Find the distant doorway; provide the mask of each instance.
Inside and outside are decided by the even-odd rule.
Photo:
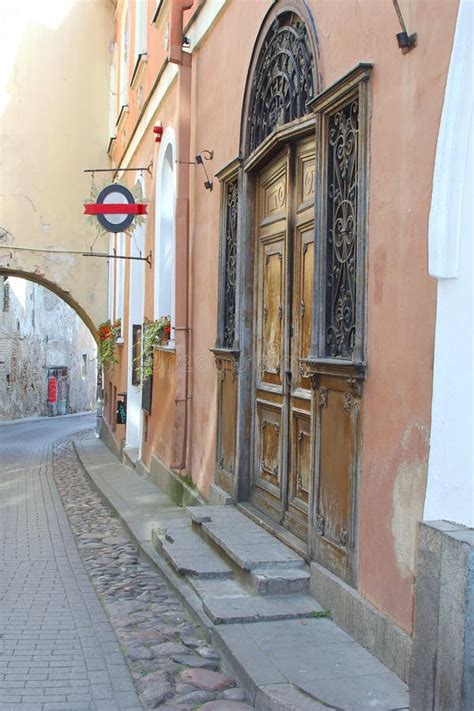
[[[68,411],[68,367],[56,367],[48,369],[48,416],[66,415]]]

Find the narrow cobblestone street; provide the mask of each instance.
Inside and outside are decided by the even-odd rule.
[[[0,532],[1,554],[0,597],[0,710],[45,711],[73,709],[105,710],[151,708],[214,711],[251,709],[234,680],[221,670],[219,658],[158,573],[138,558],[134,547],[87,480],[73,448],[72,438],[93,425],[93,418],[87,416],[18,424],[0,427]]]

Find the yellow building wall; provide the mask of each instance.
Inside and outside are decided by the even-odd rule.
[[[86,168],[109,167],[107,154],[110,52],[113,35],[114,6],[111,0],[44,2],[33,3],[2,3],[0,27],[0,43],[2,53],[0,76],[0,270],[11,270],[22,276],[29,276],[53,289],[73,306],[91,327],[106,318],[106,260],[82,257],[82,252],[88,250],[98,230],[84,215],[84,200],[90,196],[91,177],[83,172]],[[95,244],[95,251],[107,251],[108,237],[100,237]],[[113,176],[106,174],[96,174],[99,186]]]

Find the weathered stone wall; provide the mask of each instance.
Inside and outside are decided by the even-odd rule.
[[[48,414],[48,367],[68,367],[68,395],[67,412],[75,412],[93,409],[95,404],[96,352],[95,342],[89,331],[75,312],[53,293],[34,283],[11,277],[6,282],[2,276],[0,280],[0,419],[11,419],[29,416]]]

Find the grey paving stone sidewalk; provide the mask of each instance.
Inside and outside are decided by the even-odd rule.
[[[0,428],[0,711],[66,711],[74,709],[101,711],[136,711],[141,708],[128,667],[112,627],[84,568],[52,477],[52,442],[93,425],[94,417],[86,416],[57,421],[35,422]]]
[[[70,437],[55,443],[53,458],[53,474],[83,561],[120,642],[135,681],[140,700],[146,708],[159,708],[165,711],[193,711],[198,707],[204,711],[251,711],[252,707],[245,703],[245,694],[234,678],[224,671],[218,654],[208,643],[206,631],[195,623],[160,573],[147,562],[141,559],[121,524],[93,488],[80,463]]]

